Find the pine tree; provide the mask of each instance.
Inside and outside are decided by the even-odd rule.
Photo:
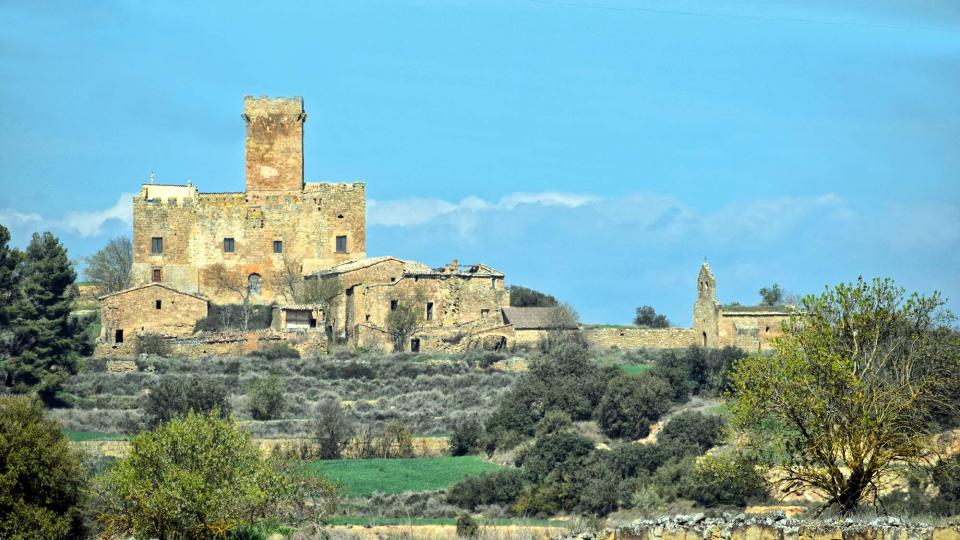
[[[9,360],[5,363],[6,383],[15,393],[35,393],[48,404],[55,401],[58,389],[67,376],[76,373],[80,356],[89,352],[83,325],[69,316],[73,299],[73,284],[77,276],[62,245],[50,232],[35,233],[21,260],[19,267],[20,293],[13,305],[11,325],[12,341]]]
[[[6,227],[0,224],[0,371],[2,371],[4,362],[9,355],[13,336],[11,331],[10,324],[12,317],[13,306],[19,294],[19,282],[18,265],[20,258],[20,251],[9,248],[10,234]]]

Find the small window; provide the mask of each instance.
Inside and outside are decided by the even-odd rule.
[[[235,242],[234,238],[224,238],[223,243],[223,249],[225,253],[233,253],[235,250]]]
[[[368,322],[370,321],[371,314],[366,314],[365,317],[365,321]]]
[[[280,240],[274,240],[273,243],[273,252],[278,254],[283,252],[283,242]]]
[[[336,253],[347,253],[347,237],[344,235],[336,237]]]
[[[482,309],[481,310],[481,318],[485,319],[489,317],[489,309],[485,308],[484,308]]]
[[[428,321],[432,321],[433,319],[433,309],[434,305],[431,301],[426,304],[426,320]]]
[[[163,253],[163,237],[151,237],[151,254],[155,254],[155,255]]]
[[[155,308],[156,310],[160,310],[162,307],[162,301],[158,299],[159,300],[155,300]]]
[[[152,271],[152,281],[158,283],[162,281],[162,272],[160,268],[153,268]]]
[[[124,339],[123,330],[118,328],[115,332],[115,343],[119,344],[123,343]]]
[[[420,347],[421,343],[419,338],[415,338],[411,339],[411,352],[415,353],[420,352]]]
[[[398,305],[398,300],[394,300],[396,299],[392,300],[391,299],[390,306],[391,311],[395,311],[397,309]]]

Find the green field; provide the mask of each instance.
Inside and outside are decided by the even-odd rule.
[[[397,525],[456,525],[456,518],[450,518],[391,517],[366,517],[342,516],[329,518],[322,520],[329,525],[358,525],[362,526]],[[482,525],[546,526],[563,527],[569,527],[570,523],[559,520],[533,519],[518,518],[514,519],[508,518],[481,518],[476,521]]]
[[[619,366],[626,374],[631,375],[636,375],[644,372],[654,367],[650,364],[624,364]]]
[[[107,441],[124,440],[128,437],[119,433],[109,433],[89,431],[82,431],[64,430],[64,432],[70,440],[75,442],[92,441]]]
[[[500,470],[501,466],[486,462],[477,456],[418,458],[410,459],[348,459],[344,460],[314,461],[306,467],[311,474],[320,474],[332,480],[340,482],[344,495],[361,497],[371,495],[375,492],[393,493],[441,490],[451,486],[467,476]]]

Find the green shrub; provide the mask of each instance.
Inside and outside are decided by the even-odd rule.
[[[168,537],[176,535],[193,538],[215,538],[243,523],[251,523],[287,508],[299,497],[298,482],[277,462],[262,460],[248,433],[240,429],[233,421],[210,415],[190,412],[184,418],[172,420],[151,431],[142,433],[131,440],[129,454],[104,476],[98,488],[102,508],[101,519],[107,536]]]
[[[545,414],[541,420],[537,423],[535,433],[537,437],[542,437],[550,434],[569,430],[573,428],[573,423],[570,415],[563,411],[555,410],[550,410]]]
[[[340,459],[343,451],[349,443],[355,432],[353,420],[347,416],[338,399],[327,399],[318,403],[315,410],[315,435],[319,448],[319,458],[324,459]]]
[[[457,538],[474,539],[479,536],[479,526],[475,520],[468,514],[461,514],[456,521],[456,534]]]
[[[736,457],[725,457],[719,458],[707,455],[698,459],[678,484],[678,495],[709,507],[724,505],[744,507],[751,503],[766,499],[766,482],[753,463]]]
[[[186,415],[190,410],[199,413],[205,413],[217,410],[223,418],[230,414],[230,407],[227,388],[223,383],[214,379],[203,377],[192,378],[188,380],[180,378],[164,377],[155,385],[151,389],[144,406],[144,416],[148,426],[153,427],[172,419]]]
[[[518,459],[518,464],[523,466],[526,476],[534,483],[540,483],[549,475],[556,473],[560,474],[581,468],[586,458],[594,452],[594,443],[589,439],[574,432],[559,432],[542,437]]]
[[[606,460],[610,469],[618,474],[622,478],[630,478],[653,473],[673,456],[660,444],[647,445],[626,443],[615,447],[606,455]]]
[[[665,380],[648,371],[636,376],[619,376],[610,380],[597,408],[596,419],[603,432],[610,437],[619,438],[637,439],[645,437],[649,434],[650,424],[656,421],[669,409],[674,391]]]
[[[171,348],[169,343],[164,336],[157,334],[148,333],[137,336],[136,341],[136,354],[150,354],[165,357],[170,356]]]
[[[453,434],[450,439],[449,444],[449,451],[452,456],[461,456],[476,453],[479,449],[480,443],[483,433],[483,425],[475,418],[469,418],[459,422],[455,425]]]
[[[499,472],[477,476],[469,476],[448,489],[447,498],[448,503],[473,511],[479,506],[498,505],[508,505],[513,503],[523,490],[522,470],[518,469],[506,469]]]
[[[249,356],[260,356],[270,360],[275,360],[289,358],[299,359],[301,357],[299,351],[298,351],[287,343],[283,342],[272,345],[269,347],[265,347],[250,353]]]
[[[720,443],[723,429],[723,420],[719,416],[707,415],[693,411],[688,411],[675,416],[668,421],[657,437],[658,444],[673,447],[689,447],[693,449],[692,454],[701,454]]]
[[[81,513],[87,481],[87,477],[80,454],[72,448],[58,421],[47,417],[40,401],[24,396],[0,396],[0,537],[16,539],[81,537],[83,532]]]
[[[271,420],[280,418],[284,405],[284,395],[282,382],[279,377],[273,375],[263,378],[257,378],[249,384],[248,394],[250,413],[255,420]]]

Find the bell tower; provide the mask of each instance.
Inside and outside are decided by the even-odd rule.
[[[717,288],[715,278],[708,264],[704,262],[700,270],[697,281],[697,298],[694,308],[694,328],[697,333],[697,345],[707,348],[714,348],[719,347],[719,328],[720,306],[716,299]]]
[[[302,191],[304,186],[303,165],[303,125],[306,119],[302,97],[286,98],[274,98],[245,96],[244,101],[244,112],[242,116],[246,124],[246,192],[267,191]]]

